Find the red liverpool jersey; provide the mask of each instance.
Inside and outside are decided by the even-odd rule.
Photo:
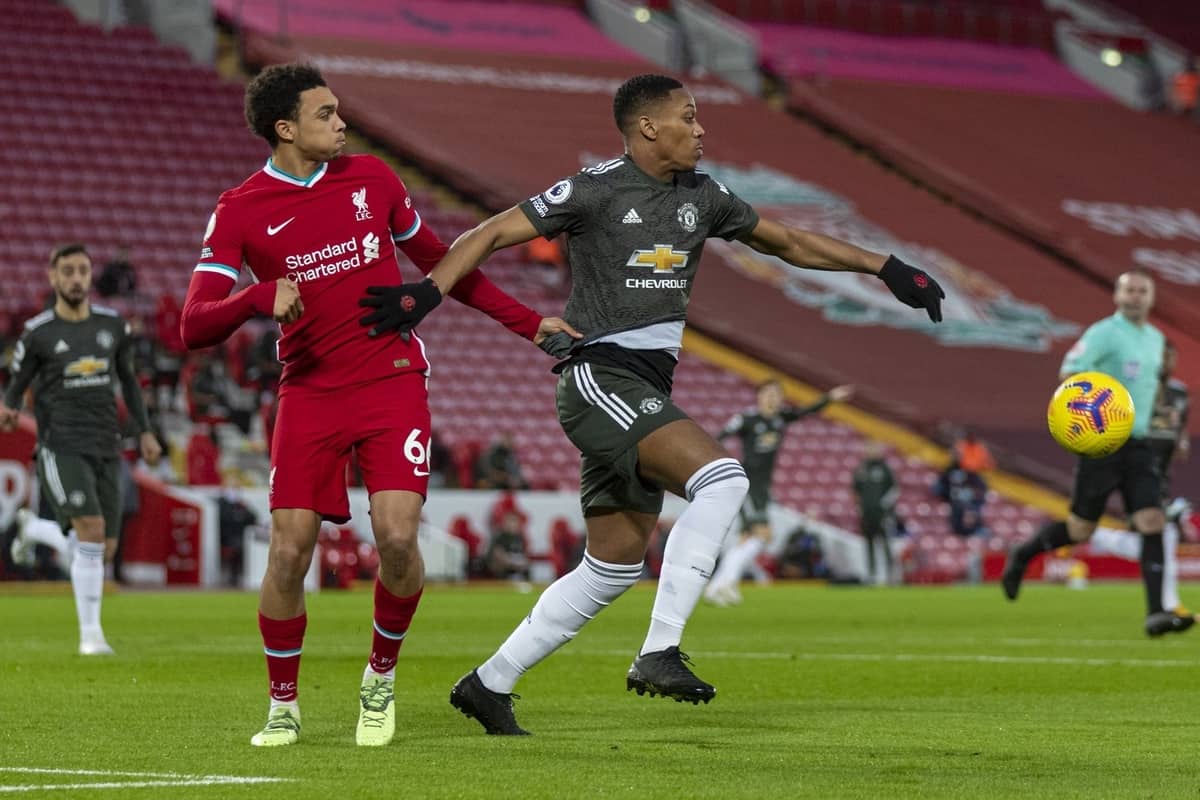
[[[297,322],[283,325],[278,347],[283,369],[280,392],[297,387],[326,390],[372,381],[401,373],[428,370],[424,345],[415,332],[406,343],[398,334],[371,338],[358,320],[366,311],[357,304],[369,285],[393,285],[401,282],[394,244],[415,237],[423,224],[399,178],[381,161],[368,155],[347,155],[321,165],[310,177],[301,180],[278,169],[270,162],[236,188],[222,194],[208,225],[197,271],[217,273],[236,281],[244,263],[260,284],[286,277],[298,283],[305,312]]]

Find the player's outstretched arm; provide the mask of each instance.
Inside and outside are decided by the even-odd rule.
[[[363,326],[371,326],[371,336],[391,331],[406,332],[414,327],[441,302],[442,297],[495,251],[534,239],[538,234],[519,207],[514,207],[487,220],[461,235],[426,279],[418,283],[395,286],[371,286],[358,304],[372,310],[359,321]]]
[[[505,292],[480,271],[476,270],[459,280],[446,294],[460,303],[486,314],[518,335],[539,345],[548,336],[559,331],[569,332],[576,339],[581,335],[558,317],[544,317]],[[429,275],[450,249],[426,226],[422,225],[416,235],[398,245],[424,275]]]
[[[278,323],[285,324],[297,321],[303,312],[298,285],[283,277],[274,282],[255,284],[230,296],[231,281],[229,277],[211,272],[195,271],[192,276],[182,313],[180,325],[183,341],[190,350],[213,346],[225,340],[242,324],[257,314],[272,316]]]
[[[868,251],[837,239],[791,227],[766,219],[761,220],[743,241],[760,252],[778,257],[794,266],[802,268],[836,271],[849,271],[872,274],[880,278],[900,301],[914,308],[924,308],[933,322],[940,322],[942,318],[940,304],[945,295],[939,284],[925,272],[909,265],[894,256],[885,256]]]

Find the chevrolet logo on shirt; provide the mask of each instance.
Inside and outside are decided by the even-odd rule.
[[[107,372],[109,368],[109,360],[106,358],[97,358],[90,356],[84,356],[68,364],[64,369],[64,376],[71,377],[80,376],[84,377]]]
[[[644,266],[652,267],[654,273],[673,273],[687,266],[689,251],[676,251],[672,245],[656,244],[652,250],[636,250],[631,256],[626,265],[631,267]]]

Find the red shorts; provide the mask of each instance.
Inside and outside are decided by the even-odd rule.
[[[347,469],[351,449],[355,451],[368,493],[386,490],[407,490],[426,496],[429,472],[430,416],[426,380],[422,373],[408,373],[346,390],[315,392],[295,388],[280,395],[271,451],[270,508],[300,508],[314,510],[327,520],[341,524],[350,518],[347,490]]]

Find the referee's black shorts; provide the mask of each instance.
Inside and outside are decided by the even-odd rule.
[[[1100,458],[1080,458],[1076,469],[1071,511],[1076,517],[1093,522],[1098,521],[1103,513],[1112,492],[1120,490],[1126,512],[1130,514],[1143,509],[1160,507],[1162,480],[1153,451],[1145,439],[1130,440],[1113,454]]]

